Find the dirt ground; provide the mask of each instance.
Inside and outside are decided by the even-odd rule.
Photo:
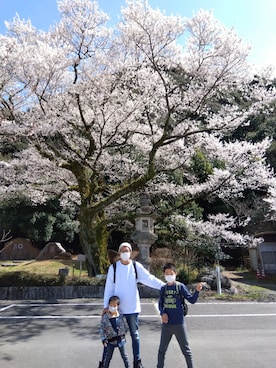
[[[267,301],[276,302],[276,275],[266,275],[263,277],[257,277],[256,272],[252,271],[223,271],[223,275],[229,278],[231,281],[232,286],[237,288],[238,293],[242,294],[246,297],[246,294],[251,295],[255,292],[257,301]]]
[[[268,275],[262,278],[257,276],[256,272],[252,271],[238,271],[224,270],[222,274],[230,279],[231,283],[231,289],[222,289],[222,293],[219,295],[216,290],[211,290],[203,289],[200,295],[201,300],[206,302],[215,300],[230,301],[241,301],[264,302],[276,302],[276,275]]]
[[[223,275],[227,276],[229,278],[234,282],[245,284],[258,286],[274,290],[276,291],[276,275],[266,275],[263,277],[257,277],[257,276],[256,272],[252,271],[229,271],[225,270],[227,271],[223,271]]]

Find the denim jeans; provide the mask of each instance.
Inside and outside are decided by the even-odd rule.
[[[141,359],[140,356],[140,344],[139,333],[138,328],[139,330],[139,324],[138,313],[135,313],[131,314],[124,314],[125,317],[129,327],[129,331],[132,339],[132,345],[133,357],[134,361],[137,361]]]
[[[181,350],[186,360],[187,366],[189,368],[193,368],[192,355],[187,338],[186,327],[185,328],[185,322],[182,324],[178,324],[174,325],[168,324],[163,323],[161,329],[161,335],[159,348],[158,353],[158,361],[157,368],[163,368],[164,366],[165,355],[170,341],[173,335],[175,335]]]
[[[104,363],[103,367],[105,368],[109,368],[110,362],[112,358],[113,354],[115,348],[118,347],[119,350],[122,358],[124,362],[124,367],[126,368],[130,368],[129,359],[128,361],[128,356],[125,350],[125,344],[119,345],[121,346],[115,345],[110,344],[112,343],[107,343],[109,344],[105,347],[103,363]]]

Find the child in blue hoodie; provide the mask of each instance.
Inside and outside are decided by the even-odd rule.
[[[176,282],[176,267],[171,263],[167,263],[163,268],[164,276],[167,283],[161,288],[159,302],[159,309],[162,321],[160,345],[159,344],[157,368],[163,368],[164,366],[165,355],[170,341],[173,335],[175,335],[182,352],[186,360],[187,366],[189,368],[193,368],[192,355],[188,342],[183,310],[183,297],[191,303],[193,304],[197,301],[202,285],[201,283],[197,284],[195,292],[192,295],[184,284]]]

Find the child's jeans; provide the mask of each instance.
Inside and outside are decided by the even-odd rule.
[[[130,368],[129,359],[128,361],[128,356],[125,349],[125,343],[117,345],[116,344],[108,343],[109,344],[105,347],[104,352],[103,367],[105,368],[109,368],[110,362],[112,358],[113,354],[115,348],[118,347],[119,350],[122,358],[123,359],[125,368]]]

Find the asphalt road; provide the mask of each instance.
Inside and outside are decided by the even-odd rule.
[[[78,367],[85,368],[97,368],[102,351],[102,347],[99,337],[99,324],[102,307],[100,300],[84,300],[58,301],[54,303],[25,301],[0,301],[0,368],[47,368],[45,367],[66,368]],[[271,368],[275,366],[276,356],[276,303],[203,303],[199,303],[189,306],[189,313],[186,319],[189,339],[194,358],[194,368]],[[140,318],[140,328],[142,359],[145,368],[156,368],[156,359],[160,335],[160,321],[154,300],[142,300],[142,312]],[[182,368],[186,366],[175,338],[173,338],[169,346],[166,358],[165,368]],[[121,368],[123,364],[119,352],[115,350],[110,368]],[[127,349],[132,362],[131,339],[127,334]]]

